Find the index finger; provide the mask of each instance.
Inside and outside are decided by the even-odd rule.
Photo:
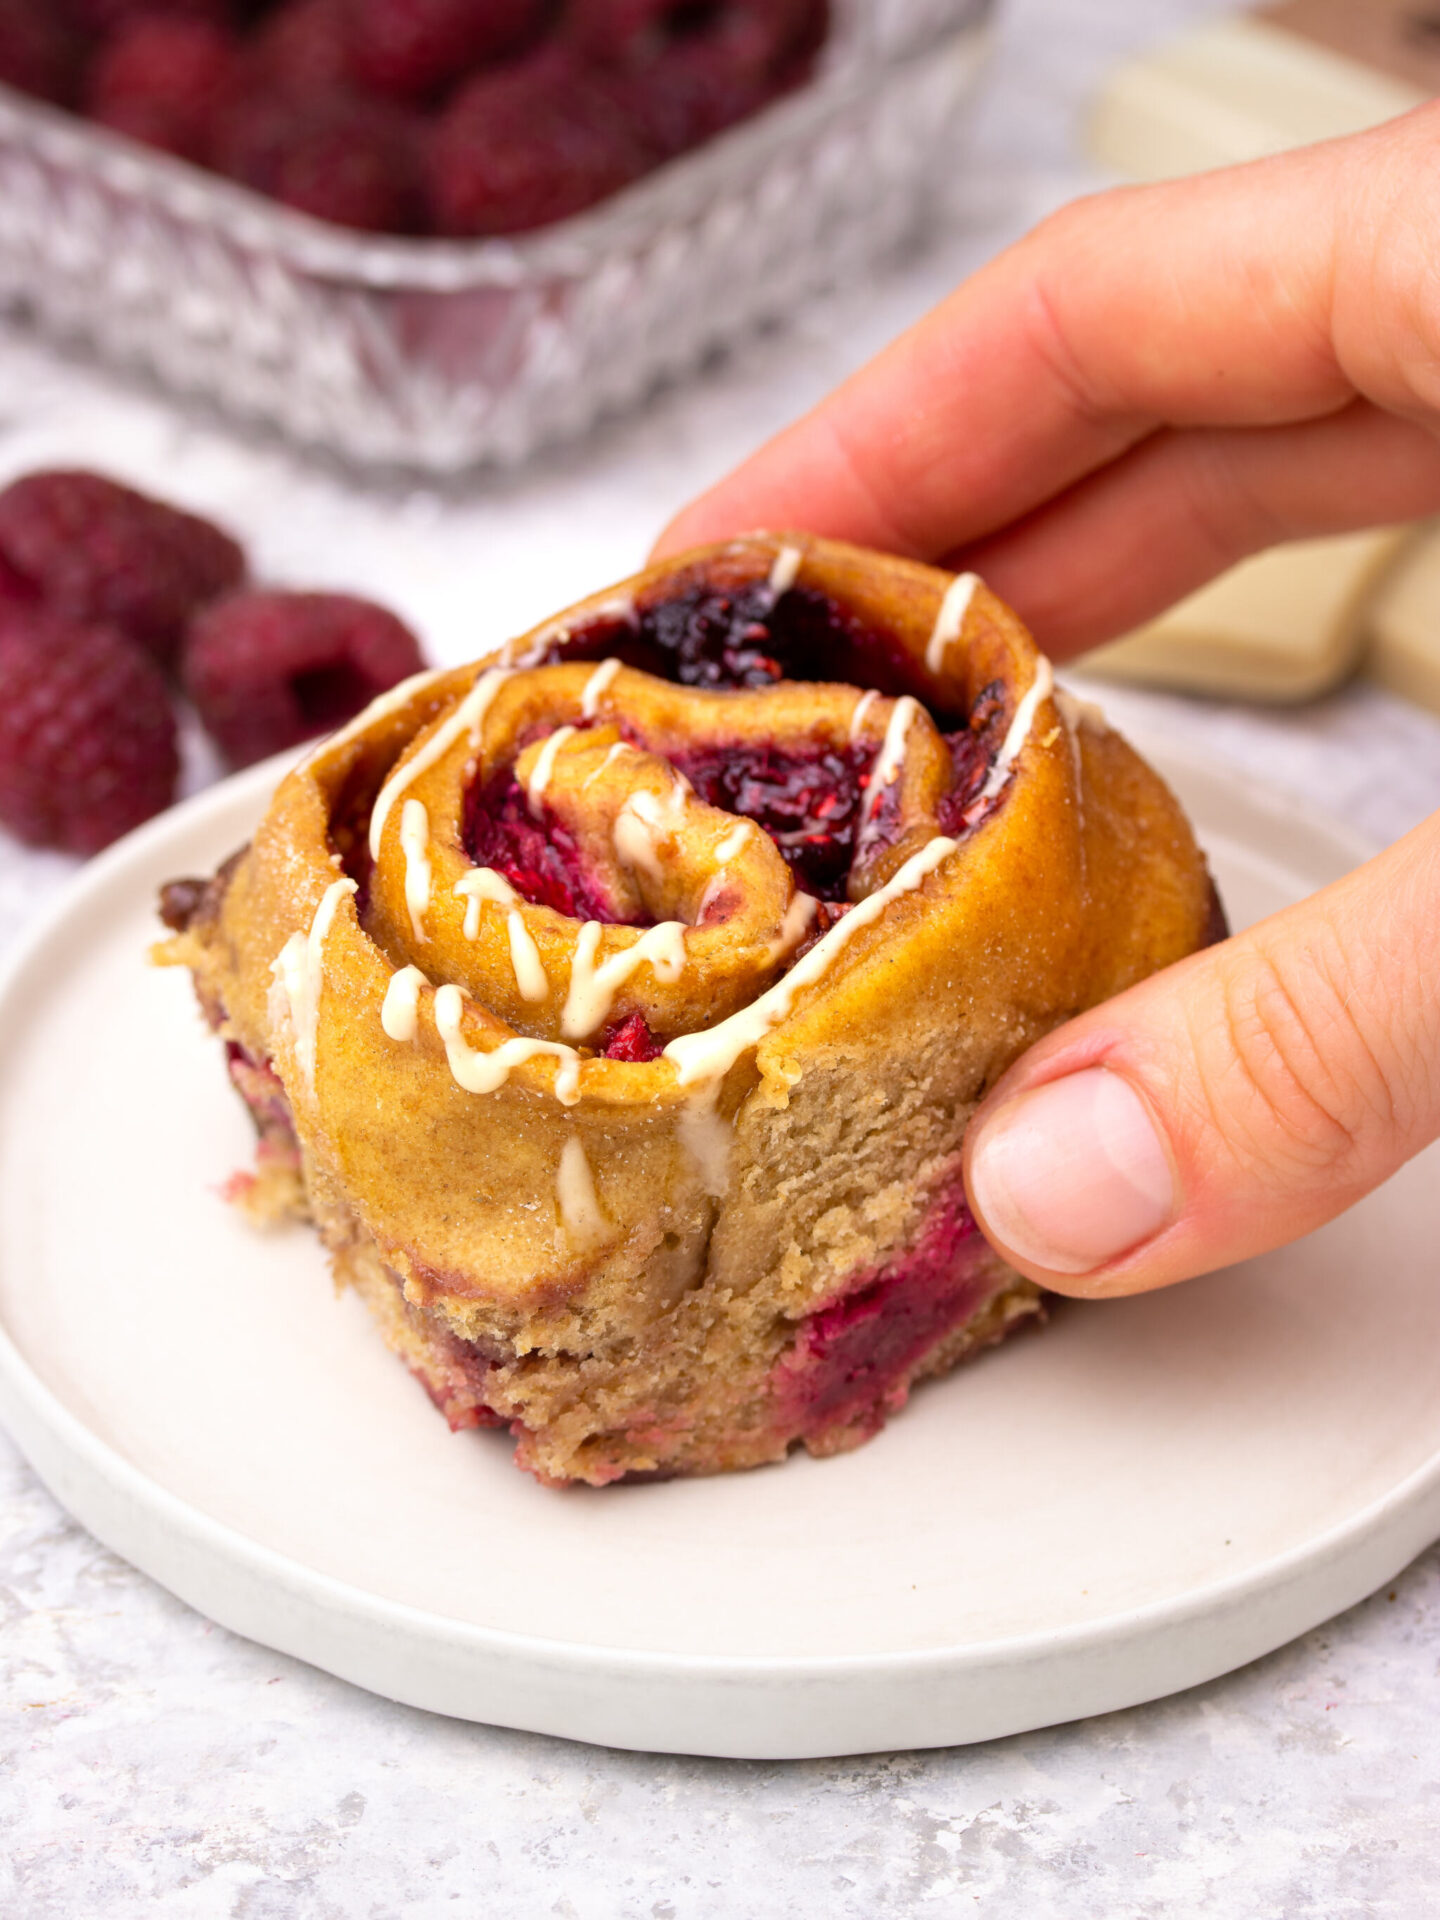
[[[1310,418],[1345,406],[1356,391],[1336,352],[1330,328],[1336,245],[1364,137],[1158,187],[1115,190],[1071,205],[976,274],[909,332],[677,518],[656,547],[661,554],[756,527],[791,525],[928,559],[940,558],[1032,511],[1161,427],[1267,425]]]

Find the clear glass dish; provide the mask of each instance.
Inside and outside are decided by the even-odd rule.
[[[348,460],[440,471],[521,459],[543,444],[576,434],[760,322],[781,316],[822,283],[857,272],[914,227],[952,150],[948,142],[984,51],[991,0],[837,0],[835,28],[817,76],[807,87],[587,213],[527,237],[461,242],[370,237],[321,223],[0,87],[0,300],[49,331],[153,374],[163,385]]]

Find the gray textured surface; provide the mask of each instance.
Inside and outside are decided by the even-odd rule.
[[[1154,1706],[969,1750],[780,1766],[618,1755],[447,1722],[384,1703],[215,1629],[110,1555],[65,1518],[0,1436],[0,1909],[6,1920],[172,1913],[210,1920],[463,1914],[596,1920],[768,1920],[927,1914],[1102,1920],[1210,1912],[1251,1920],[1430,1915],[1440,1898],[1435,1842],[1440,1781],[1440,1553],[1431,1552],[1385,1594],[1243,1673]],[[450,495],[351,488],[267,448],[237,445],[17,341],[0,339],[0,474],[54,459],[98,462],[227,514],[276,577],[368,587],[411,614],[450,659],[630,567],[668,509],[833,381],[1003,239],[1085,180],[1069,157],[1072,108],[1110,55],[1203,8],[1185,0],[1091,0],[1081,16],[1061,0],[1015,5],[961,200],[966,223],[882,286],[833,301],[634,420],[506,485]],[[1112,712],[1142,711],[1381,839],[1440,805],[1440,724],[1363,689],[1291,715],[1271,715],[1105,691]],[[12,937],[69,866],[0,847],[0,941]]]

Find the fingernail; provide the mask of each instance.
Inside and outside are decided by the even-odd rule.
[[[1119,1074],[1093,1067],[1018,1095],[986,1120],[970,1159],[971,1197],[991,1233],[1028,1264],[1070,1274],[1089,1272],[1155,1235],[1174,1215],[1177,1199],[1170,1162],[1144,1103]]]

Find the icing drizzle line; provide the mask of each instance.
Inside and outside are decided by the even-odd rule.
[[[446,753],[465,730],[471,731],[472,744],[477,745],[484,718],[501,686],[512,676],[511,669],[491,668],[482,673],[452,713],[438,728],[428,743],[407,763],[390,777],[378,794],[371,816],[369,832],[369,848],[372,859],[379,859],[384,825],[395,803],[416,779]]]
[[[293,1029],[295,1055],[308,1093],[314,1095],[319,1006],[324,982],[324,946],[342,898],[358,891],[356,881],[344,877],[331,882],[318,905],[308,934],[292,933],[270,968],[276,983],[284,992]]]
[[[1029,688],[1017,707],[1001,748],[983,786],[972,807],[985,804],[994,799],[1008,778],[1012,767],[1030,733],[1040,703],[1052,693],[1054,685],[1053,670],[1048,656],[1038,655],[1035,675]]]
[[[493,1092],[506,1082],[512,1069],[540,1055],[551,1055],[560,1062],[554,1081],[554,1094],[563,1106],[574,1106],[580,1098],[579,1083],[580,1056],[572,1047],[556,1042],[520,1037],[511,1038],[490,1052],[471,1050],[463,1036],[463,994],[458,986],[446,983],[435,991],[435,1025],[445,1048],[452,1079],[465,1091],[479,1094]]]
[[[783,545],[777,550],[768,580],[769,590],[778,598],[788,592],[794,585],[798,577],[803,558],[802,550],[790,545]]]
[[[676,921],[659,922],[644,932],[634,944],[618,950],[596,967],[593,959],[604,930],[600,922],[586,921],[576,939],[569,990],[561,1019],[561,1030],[569,1040],[585,1040],[595,1033],[608,1017],[617,991],[642,964],[649,963],[659,981],[673,985],[680,977],[686,964],[685,925]]]
[[[598,1198],[592,1173],[579,1135],[571,1133],[563,1146],[556,1182],[556,1198],[562,1226],[569,1240],[582,1242],[598,1239],[606,1232],[609,1223]]]
[[[909,732],[920,712],[919,702],[909,696],[903,696],[896,701],[889,720],[881,749],[874,762],[865,805],[865,822],[868,826],[873,820],[885,791],[898,775],[904,756]]]
[[[426,941],[424,918],[430,902],[432,873],[429,855],[429,824],[427,811],[423,803],[412,798],[404,800],[401,819],[400,842],[405,864],[405,897],[415,940]]]
[[[621,669],[623,663],[619,659],[611,657],[602,661],[588,679],[582,696],[581,710],[583,718],[592,719],[597,718],[599,701]]]
[[[402,1044],[413,1042],[417,1028],[419,995],[421,988],[429,983],[422,971],[414,965],[408,965],[392,975],[382,1004],[381,1025],[388,1037]]]
[[[925,654],[925,664],[932,674],[940,673],[946,651],[959,636],[974,593],[981,583],[978,575],[967,572],[956,576],[943,597]]]
[[[721,1079],[743,1052],[756,1045],[789,1014],[799,991],[821,979],[841,950],[861,928],[873,922],[894,899],[914,890],[958,847],[958,840],[938,835],[902,865],[887,884],[850,909],[781,980],[746,1007],[710,1029],[676,1037],[667,1044],[662,1055],[674,1065],[679,1085]]]

